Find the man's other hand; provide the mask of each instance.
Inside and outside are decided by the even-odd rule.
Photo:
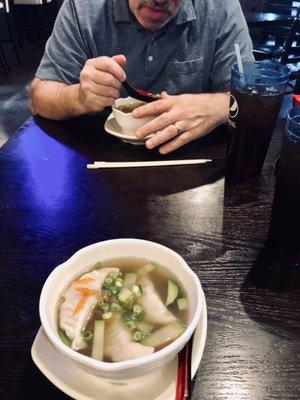
[[[229,108],[229,93],[203,94],[187,94],[172,96],[163,91],[160,100],[145,105],[137,108],[133,112],[133,117],[138,118],[154,115],[157,117],[137,130],[137,138],[143,138],[152,133],[156,133],[155,136],[147,140],[146,145],[148,149],[152,149],[158,146],[160,154],[167,154],[195,139],[205,135],[221,124],[226,122],[228,118]]]

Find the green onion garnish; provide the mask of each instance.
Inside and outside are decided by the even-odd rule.
[[[90,341],[93,337],[93,333],[90,331],[83,331],[82,334],[82,338],[86,341]]]
[[[140,331],[136,331],[133,335],[133,339],[136,341],[140,341],[142,338],[143,337],[141,332]]]
[[[118,294],[120,291],[120,287],[114,285],[113,284],[110,288],[111,293],[114,294]]]
[[[133,312],[138,315],[139,314],[141,314],[143,310],[142,309],[140,305],[136,304],[133,306]]]
[[[120,307],[119,303],[113,302],[111,305],[111,311],[116,312],[120,311],[121,309],[121,305]]]
[[[142,289],[141,285],[133,285],[132,289],[131,289],[133,293],[136,297],[138,297],[142,295]]]
[[[104,320],[112,318],[113,314],[112,312],[107,312],[103,314],[102,317]]]
[[[132,330],[136,328],[136,326],[134,322],[135,321],[127,321],[126,323],[126,327],[127,325],[131,331]]]

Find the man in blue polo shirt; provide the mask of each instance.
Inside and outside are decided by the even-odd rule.
[[[117,98],[126,96],[121,85],[126,78],[137,87],[145,89],[153,93],[161,93],[161,99],[136,109],[133,114],[136,118],[153,115],[157,117],[137,131],[137,135],[142,138],[153,132],[159,132],[145,143],[149,149],[160,145],[159,150],[164,155],[194,139],[204,135],[228,119],[229,100],[230,68],[235,63],[234,44],[239,43],[244,61],[253,60],[251,42],[245,20],[238,0],[65,0],[56,21],[53,32],[46,45],[45,52],[31,87],[31,99],[33,112],[51,119],[65,119],[93,112],[100,112],[106,107],[111,106]]]

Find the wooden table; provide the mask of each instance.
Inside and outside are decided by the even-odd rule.
[[[40,324],[38,310],[39,295],[44,282],[51,271],[80,248],[95,242],[113,238],[128,237],[148,239],[170,247],[183,256],[199,277],[205,292],[208,309],[208,334],[204,355],[194,382],[193,400],[262,399],[299,399],[299,355],[296,350],[299,339],[299,269],[292,271],[281,266],[275,268],[261,261],[261,252],[267,233],[274,187],[273,166],[280,147],[283,123],[279,123],[261,178],[242,185],[228,186],[224,184],[224,163],[226,147],[221,130],[174,153],[173,158],[211,158],[215,161],[209,165],[148,169],[92,171],[85,168],[87,163],[96,160],[146,160],[161,158],[155,151],[149,152],[144,147],[126,144],[103,132],[103,121],[86,118],[64,123],[53,122],[42,119],[29,119],[18,132],[0,151],[0,206],[1,224],[0,259],[1,273],[0,398],[7,400],[60,400],[68,398],[42,375],[31,360],[30,349]]]
[[[274,13],[267,13],[249,12],[244,14],[249,28],[254,28],[269,27],[280,26],[284,25],[289,26],[292,22],[294,18],[294,17],[290,15],[282,15]]]

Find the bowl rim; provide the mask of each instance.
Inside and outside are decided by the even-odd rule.
[[[117,112],[124,116],[132,116],[132,112],[128,113],[126,113],[118,109],[116,105],[117,102],[122,101],[122,102],[129,101],[129,100],[133,102],[140,103],[141,103],[141,106],[147,104],[147,103],[140,100],[134,98],[130,96],[124,98],[119,97],[121,98],[116,99],[114,104],[112,104],[112,110]]]
[[[142,239],[124,238],[114,239],[106,240],[92,244],[82,248],[76,252],[68,259],[63,263],[59,265],[50,273],[43,286],[40,297],[39,306],[39,312],[42,325],[48,337],[55,347],[66,356],[81,364],[96,370],[107,372],[120,371],[147,365],[158,361],[172,354],[177,348],[179,343],[184,344],[189,340],[196,327],[201,315],[204,295],[198,276],[192,270],[181,256],[173,250],[165,246],[158,243]],[[76,261],[78,257],[96,247],[100,247],[112,243],[120,242],[141,242],[147,245],[151,245],[162,249],[170,253],[178,259],[185,270],[194,280],[197,292],[197,303],[196,308],[192,316],[189,324],[181,336],[164,348],[150,355],[134,359],[112,363],[96,360],[84,355],[80,354],[64,344],[60,339],[57,334],[52,328],[45,310],[47,299],[47,293],[53,279],[61,270],[65,270]],[[56,298],[55,305],[57,300]]]

